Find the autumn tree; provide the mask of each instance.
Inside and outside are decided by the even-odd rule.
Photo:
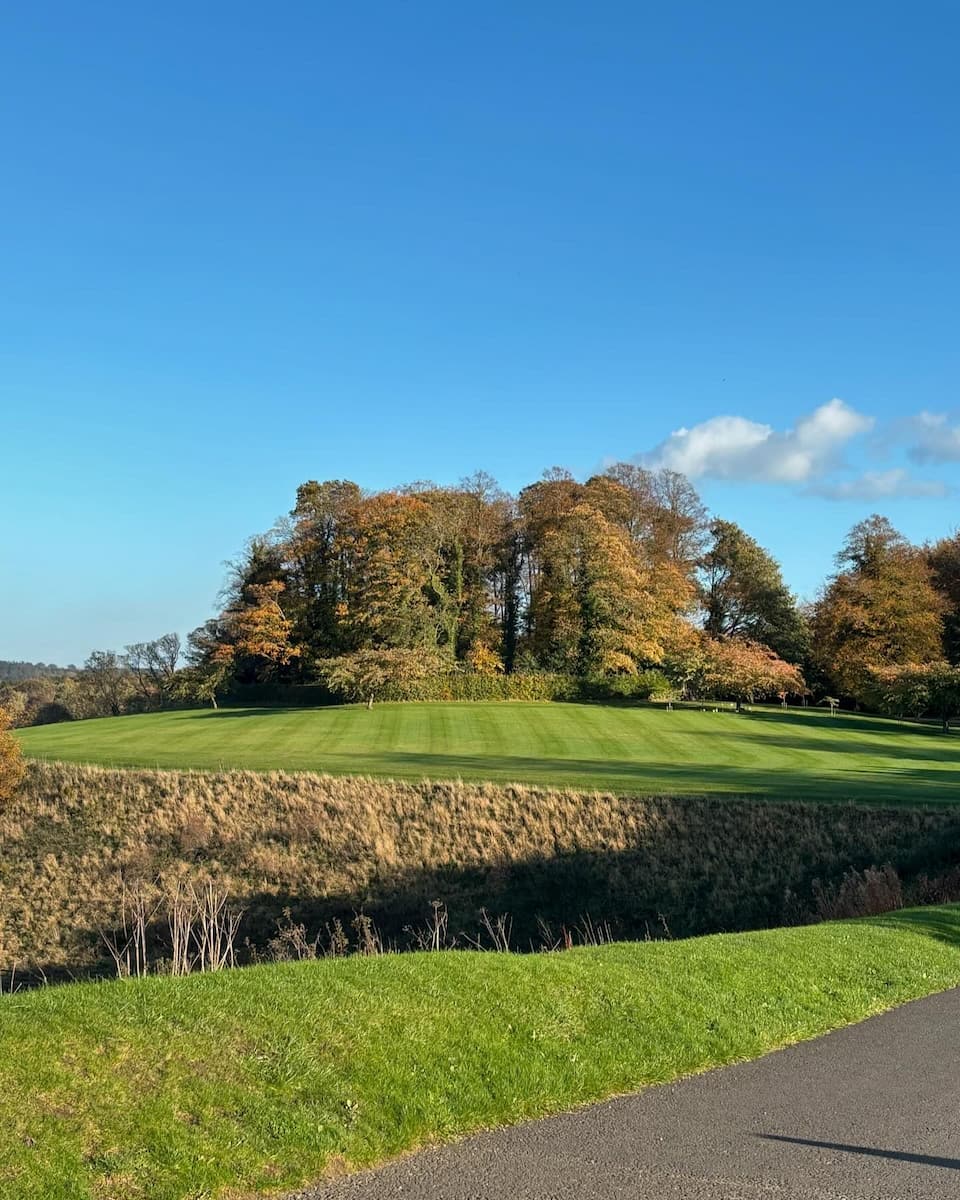
[[[721,642],[709,639],[705,644],[706,658],[702,679],[706,693],[715,697],[735,700],[739,712],[743,704],[773,697],[798,696],[804,694],[805,686],[802,674],[797,667],[780,659],[769,647],[737,639]]]
[[[877,667],[930,663],[941,659],[944,601],[934,587],[931,568],[924,552],[911,545],[884,517],[872,516],[852,529],[838,557],[838,571],[816,602],[812,622],[813,657],[830,683],[844,695],[869,704],[872,692],[872,671]]]
[[[244,658],[253,662],[262,676],[268,678],[300,655],[301,649],[291,641],[292,623],[283,612],[280,601],[285,585],[276,579],[262,584],[251,584],[245,589],[247,599],[242,605],[225,613],[222,619],[234,659]]]
[[[877,667],[871,670],[878,697],[878,706],[898,716],[915,716],[932,715],[939,719],[944,733],[949,733],[951,721],[960,714],[960,669],[946,662]]]
[[[24,776],[25,770],[19,741],[9,731],[9,719],[5,710],[0,708],[0,803],[11,797]]]
[[[435,648],[442,643],[452,655],[458,602],[456,577],[452,577],[444,553],[443,522],[427,500],[420,496],[382,493],[366,498],[358,508],[354,567],[341,617],[351,644],[359,648]]]
[[[936,542],[928,551],[928,561],[932,574],[932,582],[944,604],[943,648],[947,660],[954,665],[960,665],[960,532]]]
[[[411,649],[383,648],[379,649],[364,649],[321,662],[319,673],[330,689],[350,701],[364,702],[370,709],[390,686],[428,677],[442,669],[443,663],[438,656]]]
[[[701,569],[706,632],[714,639],[739,638],[767,645],[781,657],[792,662],[802,662],[809,651],[809,640],[806,626],[794,598],[784,583],[779,565],[758,543],[733,522],[717,519],[710,525],[710,543],[703,557]]]
[[[639,667],[659,664],[668,652],[693,633],[685,617],[693,598],[693,590],[680,569],[669,563],[651,564],[623,526],[612,520],[593,503],[596,494],[587,488],[570,496],[579,500],[568,511],[550,514],[539,533],[538,570],[530,602],[529,644],[539,663],[553,669],[587,676],[636,671]],[[609,491],[605,486],[602,493],[609,505]]]
[[[180,699],[190,702],[209,703],[215,710],[218,706],[218,698],[229,686],[232,681],[235,664],[235,649],[227,629],[221,620],[213,618],[188,634],[186,656],[188,667],[178,672],[174,687],[174,694]]]
[[[624,522],[632,540],[643,547],[653,561],[669,561],[691,577],[702,553],[707,527],[707,514],[698,494],[687,478],[676,472],[664,469],[653,471],[635,464],[620,462],[606,469],[605,477],[617,483],[626,495],[627,504]]]
[[[287,565],[287,613],[294,622],[297,639],[313,657],[328,657],[348,648],[342,622],[355,564],[358,512],[363,498],[358,484],[345,480],[311,481],[298,487],[295,506],[291,513],[291,529],[285,557]]]

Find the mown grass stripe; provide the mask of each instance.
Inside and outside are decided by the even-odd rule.
[[[385,777],[513,781],[648,794],[730,793],[949,804],[957,800],[960,740],[932,730],[875,718],[770,709],[744,713],[517,702],[497,704],[397,704],[318,709],[236,709],[160,713],[55,725],[17,731],[28,756],[125,766],[311,770]]]

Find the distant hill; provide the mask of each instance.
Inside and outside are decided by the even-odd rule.
[[[0,660],[0,682],[21,682],[25,680],[46,677],[58,678],[73,673],[78,669],[74,666],[62,667],[52,664]]]

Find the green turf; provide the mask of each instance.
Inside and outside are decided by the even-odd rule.
[[[960,908],[916,910],[863,921],[669,942],[622,944],[527,956],[451,952],[312,962],[245,969],[215,975],[76,985],[0,997],[0,1195],[32,1200],[193,1200],[295,1185],[320,1176],[332,1163],[369,1164],[425,1143],[562,1109],[769,1051],[960,982]]]
[[[666,794],[715,792],[910,802],[951,802],[959,798],[960,738],[931,729],[875,718],[771,709],[742,713],[550,703],[479,703],[471,704],[391,704],[318,709],[242,709],[182,711],[52,725],[19,731],[26,753],[33,756],[125,766],[307,770],[413,778],[456,778],[559,784],[577,788]]]

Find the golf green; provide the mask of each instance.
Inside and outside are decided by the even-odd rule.
[[[434,703],[321,708],[188,710],[66,723],[17,731],[27,756],[111,765],[171,768],[281,770],[418,778],[510,781],[651,794],[734,793],[912,803],[952,802],[960,797],[960,739],[929,728],[876,718],[774,709],[744,713],[550,703]]]

